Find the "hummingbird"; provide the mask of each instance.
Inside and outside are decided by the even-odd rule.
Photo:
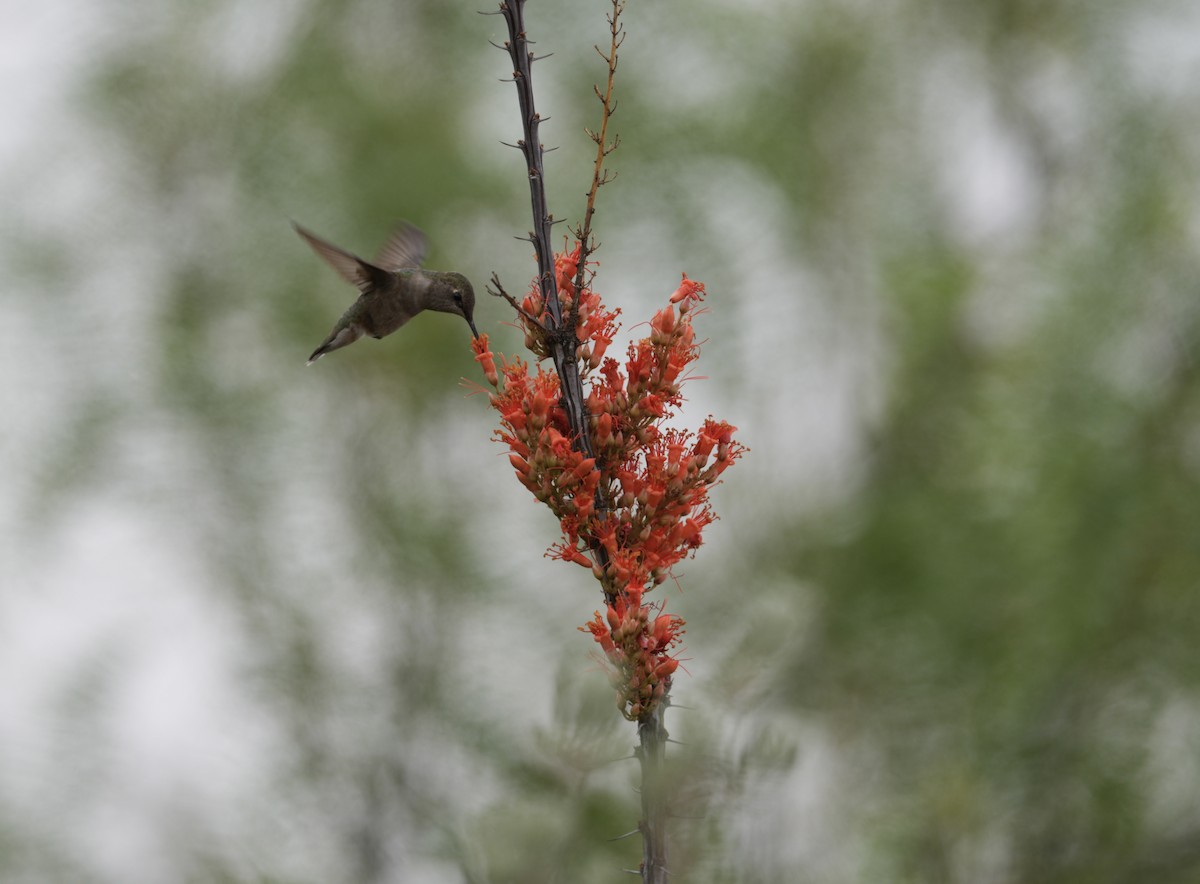
[[[379,339],[394,332],[423,310],[427,309],[459,315],[466,319],[474,336],[480,337],[472,318],[475,299],[472,284],[460,273],[421,269],[421,264],[426,254],[428,242],[426,236],[414,226],[403,223],[390,235],[373,262],[369,262],[322,239],[293,221],[296,231],[342,278],[358,287],[361,295],[340,318],[327,338],[309,357],[307,364],[311,365],[325,354],[349,345],[366,335]]]

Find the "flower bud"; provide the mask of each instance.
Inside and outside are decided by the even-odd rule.
[[[666,658],[657,664],[655,670],[655,674],[660,681],[668,678],[674,673],[678,666],[678,661],[672,658]]]
[[[657,312],[652,319],[650,324],[653,332],[650,339],[656,343],[663,343],[670,335],[675,326],[675,312],[672,306],[668,306]]]

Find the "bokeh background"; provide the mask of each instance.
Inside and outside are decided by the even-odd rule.
[[[707,343],[682,421],[727,418],[753,450],[714,495],[722,519],[664,595],[688,623],[686,666],[669,719],[678,784],[672,853],[678,879],[696,882],[1198,882],[1200,867],[1200,7],[1186,0],[631,0],[618,80],[616,179],[599,196],[599,288],[635,333],[687,272],[708,285]],[[543,559],[556,527],[511,477],[484,400],[460,382],[478,379],[462,321],[431,314],[383,342],[365,341],[306,370],[304,360],[354,294],[291,233],[291,218],[368,255],[401,217],[431,234],[430,265],[521,290],[530,277],[528,197],[519,155],[497,143],[521,137],[499,19],[444,0],[65,0],[0,9],[0,389],[6,421],[0,442],[0,879],[9,882],[602,882],[638,864],[637,813],[635,742],[578,627],[600,603],[587,572]],[[553,213],[578,219],[590,168],[606,1],[528,4],[532,37],[554,56],[535,67]],[[503,303],[482,296],[476,319],[503,351],[519,348]]]

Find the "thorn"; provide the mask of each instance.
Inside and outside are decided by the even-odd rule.
[[[529,61],[532,63],[551,57],[554,53],[552,52],[540,56],[536,56],[530,55]]]
[[[502,145],[519,150],[523,150],[522,144],[518,143],[519,144],[514,144],[502,141],[499,141]]]
[[[628,832],[622,835],[613,838],[607,839],[610,843],[624,839],[639,833],[640,829],[635,828],[635,829]]]
[[[545,148],[543,145],[542,150],[543,154],[544,153],[552,152],[559,149],[559,146],[549,148]]]
[[[509,51],[509,45],[507,42],[503,45],[497,43],[489,39],[488,42],[496,48],[506,52]],[[481,13],[483,12],[479,13],[488,15],[495,14],[497,13]]]
[[[635,754],[628,754],[628,756],[623,756],[619,758],[613,758],[604,762],[600,762],[600,764],[596,765],[596,769],[604,768],[605,766],[619,762],[630,762],[636,758]]]

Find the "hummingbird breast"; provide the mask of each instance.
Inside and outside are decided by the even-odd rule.
[[[364,309],[363,326],[367,333],[377,338],[383,337],[397,330],[420,311],[419,298],[421,289],[429,284],[418,271],[395,271],[389,284],[363,294]]]

